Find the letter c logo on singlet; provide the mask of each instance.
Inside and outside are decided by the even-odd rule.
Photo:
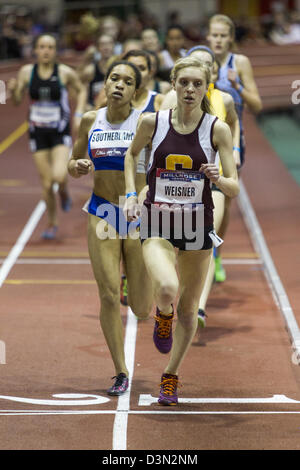
[[[192,159],[189,155],[171,154],[166,157],[166,169],[169,170],[176,170],[176,164],[180,164],[182,165],[182,169],[192,169],[193,164],[193,160]]]

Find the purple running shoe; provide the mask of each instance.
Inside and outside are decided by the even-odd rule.
[[[178,404],[177,386],[178,384],[178,377],[177,375],[167,374],[163,374],[161,378],[160,388],[160,392],[158,400],[159,405],[173,406]]]
[[[164,354],[168,353],[171,349],[173,340],[172,335],[172,324],[174,313],[174,309],[171,314],[167,315],[162,315],[158,308],[156,308],[155,324],[154,329],[153,336],[153,340],[156,347],[160,352]]]

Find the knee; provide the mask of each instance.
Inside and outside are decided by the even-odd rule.
[[[53,175],[53,182],[58,184],[62,184],[64,183],[66,179],[67,173],[62,171],[63,172],[55,172]]]

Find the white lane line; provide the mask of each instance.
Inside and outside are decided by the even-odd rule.
[[[300,331],[287,295],[277,271],[266,243],[260,226],[243,183],[240,179],[240,193],[238,197],[238,202],[242,215],[247,226],[256,252],[259,253],[265,267],[264,272],[274,298],[277,305],[283,317],[291,340],[294,353],[293,363],[300,364]]]
[[[267,398],[179,398],[179,403],[183,403],[185,404],[189,403],[202,404],[268,404],[272,403],[291,404],[299,404],[300,402],[296,400],[288,398],[284,395],[273,395],[273,397]],[[138,406],[149,406],[154,403],[157,403],[157,398],[152,396],[151,394],[140,394]]]
[[[113,441],[112,450],[127,450],[127,430],[128,416],[130,408],[130,398],[131,386],[134,369],[135,348],[136,344],[137,324],[137,319],[130,308],[128,306],[127,316],[127,320],[124,343],[125,359],[129,374],[129,386],[126,393],[118,398],[118,404],[115,417],[113,431]]]
[[[23,250],[26,244],[30,238],[37,225],[43,214],[46,208],[46,205],[44,201],[39,201],[39,202],[32,213],[15,244],[8,254],[0,269],[0,288],[1,288],[6,278],[17,259]]]
[[[152,411],[144,410],[141,411],[137,410],[130,410],[126,412],[129,415],[159,415],[157,414],[166,415],[230,415],[265,415],[300,414],[300,411],[183,411],[175,410],[172,406],[172,410],[150,410]],[[75,411],[67,410],[57,410],[33,411],[0,410],[0,416],[37,416],[60,415],[114,415],[118,416],[119,412],[116,410],[73,410]]]

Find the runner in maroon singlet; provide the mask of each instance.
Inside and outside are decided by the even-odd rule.
[[[214,183],[227,195],[232,198],[238,194],[239,188],[236,167],[233,157],[231,132],[228,125],[210,114],[206,94],[210,79],[210,69],[196,59],[188,57],[177,61],[172,71],[172,83],[177,95],[177,107],[173,110],[167,110],[142,116],[136,135],[125,156],[126,203],[124,211],[129,221],[135,220],[138,214],[138,209],[135,185],[135,170],[140,151],[151,142],[152,148],[148,172],[149,188],[142,212],[141,237],[143,244],[143,254],[146,266],[152,280],[157,306],[153,339],[158,350],[163,353],[171,352],[170,359],[161,379],[161,388],[158,403],[165,405],[176,405],[178,401],[177,390],[178,370],[194,336],[197,326],[197,314],[200,295],[208,270],[213,240],[215,236],[213,229],[213,207],[210,184]],[[190,217],[190,227],[187,223],[182,227],[184,236],[178,239],[177,224],[170,220],[171,232],[169,237],[164,231],[164,226],[153,227],[152,219],[143,227],[143,214],[150,215],[164,205],[171,214],[174,202],[182,217],[183,209],[188,207],[193,216],[204,211],[202,231],[202,246],[192,240],[190,236],[194,229],[192,224],[197,217]],[[177,308],[177,319],[173,342],[172,340],[172,321],[174,314],[174,303],[179,289],[179,297]],[[215,165],[215,156],[218,150],[223,170],[223,176],[219,175],[219,165]],[[179,248],[177,257],[174,247]]]

